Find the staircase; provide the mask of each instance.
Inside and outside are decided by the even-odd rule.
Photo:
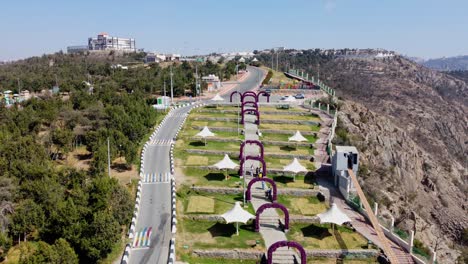
[[[298,263],[300,262],[300,258],[297,253],[293,250],[282,247],[283,248],[279,248],[274,252],[273,253],[273,258],[272,263],[275,264],[291,264]]]

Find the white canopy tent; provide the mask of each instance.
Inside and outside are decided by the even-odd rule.
[[[225,213],[220,216],[223,217],[227,223],[231,223],[235,222],[236,224],[236,231],[237,235],[239,235],[238,224],[240,222],[244,224],[245,224],[251,219],[255,217],[255,216],[246,211],[241,207],[240,202],[235,202],[235,203],[234,207]]]
[[[204,142],[206,146],[206,137],[213,137],[215,134],[211,132],[207,126],[205,126],[200,132],[196,134],[196,136],[201,137],[205,140]]]
[[[228,168],[229,169],[234,169],[239,166],[239,165],[234,162],[229,158],[228,154],[225,154],[224,158],[222,160],[215,164],[213,166],[219,169],[225,169],[227,173]],[[227,180],[227,175],[225,175],[225,176]]]
[[[293,158],[295,159],[288,165],[283,167],[283,171],[287,171],[295,173],[294,174],[294,180],[295,182],[295,177],[297,173],[302,172],[306,172],[308,171],[306,167],[305,167],[301,164],[300,163],[297,158]]]
[[[298,129],[295,134],[291,137],[288,138],[289,141],[293,141],[297,142],[308,141],[307,138],[306,138],[303,136],[302,135]],[[296,147],[297,149],[297,145],[296,143]]]
[[[350,222],[352,221],[345,213],[341,211],[335,203],[333,203],[330,209],[323,213],[317,215],[320,219],[320,224],[327,223],[336,224],[341,225],[346,222]]]
[[[210,100],[213,101],[217,101],[215,102],[224,101],[224,99],[218,94],[220,93],[218,93]],[[218,106],[218,104],[216,104],[216,109]]]

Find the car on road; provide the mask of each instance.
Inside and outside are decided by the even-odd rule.
[[[266,93],[270,95],[272,91],[270,90],[272,89],[266,89],[264,90],[265,92]]]
[[[280,99],[280,100],[284,100],[288,98],[287,94],[286,96],[282,96]]]
[[[304,99],[305,98],[304,94],[297,94],[293,97],[295,97],[295,99]]]

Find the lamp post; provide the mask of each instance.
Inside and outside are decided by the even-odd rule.
[[[240,133],[240,126],[239,128],[240,124],[239,126],[240,120],[239,121],[240,116],[240,99],[238,102],[237,120],[237,125],[238,137]]]
[[[242,170],[244,175],[243,176],[243,206],[246,207],[246,198],[245,181],[246,174],[245,171],[245,163],[246,159],[245,158],[245,153],[243,158],[242,156],[243,161],[244,159],[243,166]]]

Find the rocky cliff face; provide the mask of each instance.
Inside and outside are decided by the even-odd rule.
[[[344,100],[339,116],[342,126],[348,131],[351,144],[356,145],[360,151],[363,165],[359,175],[364,188],[370,196],[383,206],[383,214],[389,213],[395,216],[397,224],[402,228],[416,231],[416,238],[423,241],[438,252],[440,263],[453,263],[460,253],[456,245],[462,243],[463,232],[468,228],[467,206],[468,180],[466,167],[468,125],[468,87],[465,82],[442,73],[427,69],[403,58],[397,56],[393,58],[364,60],[354,59],[333,59],[321,66],[328,83],[337,90],[337,95]]]

